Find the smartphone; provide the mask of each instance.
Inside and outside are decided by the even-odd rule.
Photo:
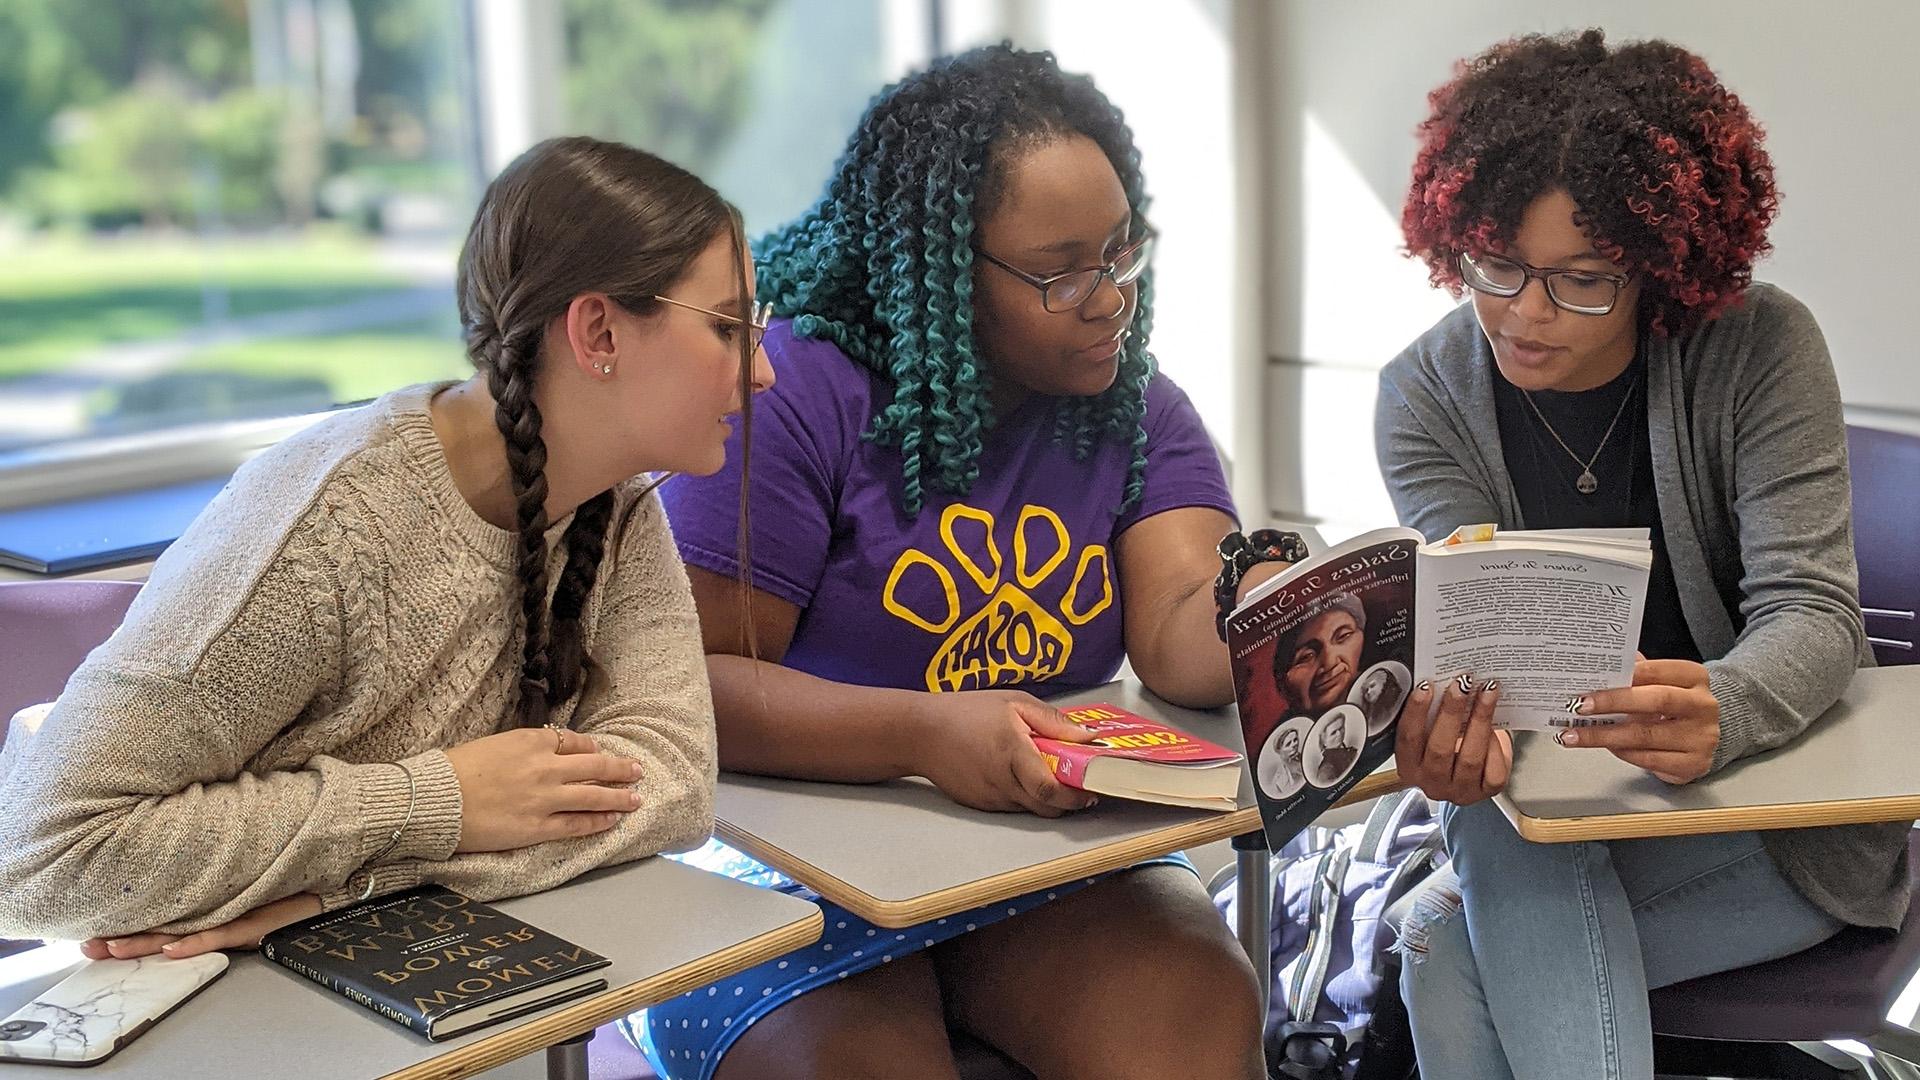
[[[83,1066],[103,1062],[226,971],[229,961],[224,953],[215,952],[178,960],[159,955],[131,960],[111,959],[88,962],[9,1016],[0,1020],[0,1061]]]

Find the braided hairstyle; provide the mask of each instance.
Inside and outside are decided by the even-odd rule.
[[[993,375],[975,343],[972,282],[975,224],[990,215],[1003,191],[1005,165],[1020,153],[1078,134],[1096,142],[1115,171],[1137,219],[1147,205],[1138,152],[1122,115],[1087,77],[1063,74],[1051,53],[1022,51],[1004,43],[943,59],[883,90],[868,106],[820,199],[800,217],[756,243],[760,297],[793,321],[794,336],[828,340],[858,362],[893,381],[893,393],[865,437],[901,451],[904,510],[917,515],[930,489],[965,496],[977,478],[983,436],[994,423],[989,394]],[[1138,279],[1138,302],[1113,386],[1096,397],[1061,401],[1053,435],[1083,461],[1102,438],[1128,443],[1133,454],[1121,506],[1138,500],[1145,466],[1145,395],[1156,366],[1146,347],[1152,325],[1151,272]]]
[[[1657,39],[1608,48],[1600,29],[1574,35],[1517,37],[1461,63],[1454,78],[1433,92],[1402,220],[1408,249],[1426,260],[1435,284],[1460,292],[1459,254],[1504,248],[1534,198],[1562,187],[1579,207],[1577,222],[1592,238],[1597,251],[1647,282],[1640,302],[1643,322],[1654,334],[1665,335],[1700,325],[1735,303],[1751,280],[1753,263],[1771,249],[1766,234],[1779,206],[1771,161],[1762,144],[1764,135],[1742,102],[1721,83],[1700,56]]]
[[[729,234],[742,255],[746,246],[737,214],[713,189],[687,171],[636,148],[579,136],[542,141],[506,167],[485,191],[461,253],[455,287],[468,356],[487,381],[506,448],[519,537],[517,558],[525,636],[516,717],[522,726],[540,726],[581,687],[586,663],[580,620],[604,553],[614,502],[612,491],[601,492],[577,508],[561,542],[568,556],[557,583],[548,583],[546,448],[534,393],[546,328],[580,293],[601,292],[635,315],[655,308],[654,295],[666,290],[719,235]],[[742,383],[749,381],[752,357],[742,333]]]

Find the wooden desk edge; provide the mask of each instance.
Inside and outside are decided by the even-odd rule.
[[[679,995],[819,940],[824,926],[823,914],[817,907],[800,919],[684,965],[596,995],[557,1010],[534,1021],[386,1075],[382,1080],[459,1080],[547,1048],[593,1030],[614,1019]]]
[[[1509,798],[1502,800],[1502,808],[1523,838],[1540,844],[1786,829],[1920,819],[1920,794],[1855,800],[1837,800],[1756,807],[1734,807],[1564,818],[1538,818],[1527,815]]]
[[[879,926],[902,929],[1064,883],[1120,869],[1146,859],[1250,832],[1262,827],[1258,806],[1243,808],[1133,837],[1127,840],[904,900],[882,900],[744,831],[722,818],[716,821],[716,832],[724,841],[820,893],[822,897]],[[1334,804],[1334,809],[1373,798],[1402,788],[1396,772],[1371,773]]]

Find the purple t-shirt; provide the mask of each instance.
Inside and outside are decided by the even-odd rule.
[[[1162,374],[1152,380],[1147,395],[1147,464],[1141,501],[1119,514],[1132,449],[1104,439],[1083,462],[1053,436],[1055,398],[1031,397],[988,432],[972,492],[961,498],[927,487],[925,505],[915,518],[901,510],[900,453],[861,438],[891,396],[891,383],[848,358],[832,343],[794,338],[783,320],[764,339],[777,383],[755,400],[750,495],[754,586],[802,608],[785,665],[843,683],[943,691],[1021,685],[1049,695],[1109,681],[1123,660],[1122,605],[1112,547],[1130,525],[1160,512],[1191,505],[1235,513],[1213,445],[1187,396]],[[724,469],[712,477],[676,476],[660,489],[685,562],[724,576],[738,577],[737,532],[741,465],[737,432]]]

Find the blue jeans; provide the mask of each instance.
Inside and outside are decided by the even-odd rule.
[[[1646,1080],[1654,1075],[1648,989],[1784,956],[1822,942],[1844,925],[1809,902],[1779,873],[1754,833],[1539,845],[1522,839],[1491,800],[1443,810],[1443,827],[1458,884],[1443,880],[1422,898],[1403,926],[1402,992],[1408,1007],[1423,1080],[1549,1080]]]

